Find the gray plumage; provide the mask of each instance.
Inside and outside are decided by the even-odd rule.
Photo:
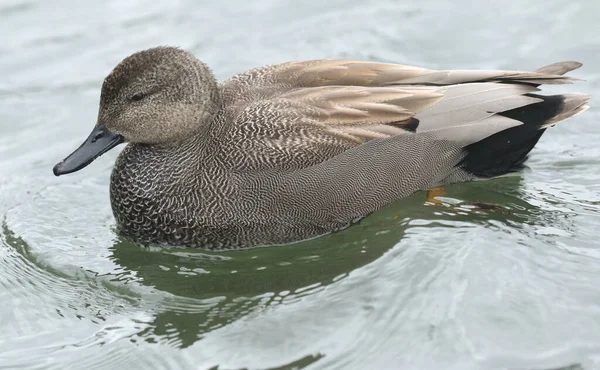
[[[218,84],[207,66],[187,52],[168,46],[137,52],[117,65],[103,83],[98,121],[130,142],[118,158],[111,176],[110,195],[113,212],[120,232],[137,241],[214,249],[227,249],[286,243],[319,235],[341,228],[398,199],[435,186],[505,173],[521,163],[546,127],[586,110],[588,95],[560,95],[554,100],[535,94],[540,84],[565,84],[574,80],[561,75],[580,66],[576,61],[559,63],[531,72],[469,70],[459,71],[437,71],[393,64],[345,60],[318,60],[287,63],[252,69]],[[504,131],[523,140],[522,147],[514,148],[495,135]],[[481,142],[497,151],[485,155]],[[130,98],[137,93],[145,94],[139,102]]]

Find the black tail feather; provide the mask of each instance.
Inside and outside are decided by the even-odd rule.
[[[543,101],[522,107],[503,112],[498,114],[523,122],[523,125],[516,126],[497,133],[478,142],[469,145],[465,148],[467,155],[460,164],[463,169],[476,176],[486,178],[498,176],[521,169],[529,153],[534,147],[546,129],[542,127],[563,111],[565,98],[561,95],[547,96],[532,94],[526,94],[532,97],[543,99]]]

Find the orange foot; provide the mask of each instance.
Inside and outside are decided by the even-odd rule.
[[[473,208],[483,210],[496,211],[504,209],[500,206],[492,203],[483,202],[461,203],[462,204],[451,205],[446,203],[436,198],[446,195],[447,193],[444,188],[440,187],[428,189],[426,194],[427,200],[425,205],[431,205],[441,207],[455,208],[464,207]]]
[[[443,206],[444,204],[445,203],[435,197],[437,197],[446,195],[447,193],[444,188],[440,187],[429,189],[427,191],[427,200],[426,205],[430,205]]]

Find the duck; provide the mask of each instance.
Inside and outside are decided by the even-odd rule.
[[[414,193],[454,183],[489,179],[519,171],[545,130],[588,109],[589,95],[577,93],[541,95],[541,86],[568,84],[578,79],[564,75],[583,64],[572,61],[555,63],[530,72],[499,70],[438,70],[374,61],[330,59],[304,60],[256,67],[218,82],[210,68],[189,52],[177,47],[159,46],[132,53],[115,66],[102,83],[97,121],[86,141],[52,169],[56,177],[83,169],[104,153],[124,143],[110,175],[110,203],[119,234],[137,243],[206,249],[216,251],[290,244],[347,228],[372,213]]]

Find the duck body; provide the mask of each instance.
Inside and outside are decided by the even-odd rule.
[[[451,183],[498,176],[519,169],[546,128],[585,110],[588,96],[580,94],[545,96],[536,94],[542,84],[570,83],[563,74],[581,65],[575,62],[556,63],[533,72],[490,71],[436,71],[401,65],[345,60],[318,60],[287,63],[252,69],[219,84],[191,54],[172,48],[155,48],[129,56],[105,79],[97,127],[81,147],[125,141],[129,142],[118,158],[111,174],[110,194],[112,209],[120,232],[135,241],[221,250],[287,243],[317,236],[342,228],[391,203],[417,191]],[[72,172],[91,162],[88,157],[71,159],[79,150],[55,167],[55,174]],[[158,91],[140,102],[138,91]]]
[[[282,244],[317,236],[344,228],[377,209],[419,190],[446,183],[445,179],[431,178],[427,173],[423,176],[411,175],[432,168],[421,162],[427,158],[419,158],[419,162],[402,163],[384,155],[386,148],[390,153],[422,149],[428,140],[400,138],[379,144],[381,157],[371,160],[367,155],[378,148],[361,148],[341,157],[331,154],[332,159],[324,165],[307,165],[307,171],[261,164],[261,171],[247,170],[244,166],[232,168],[227,158],[248,156],[244,150],[225,147],[207,152],[200,165],[183,146],[176,151],[160,151],[137,144],[129,144],[121,153],[112,171],[110,189],[111,205],[120,233],[139,242],[195,247],[206,249],[240,249],[252,246]],[[450,166],[461,159],[460,148],[447,149],[439,155],[453,154],[438,166]],[[448,182],[463,181],[474,177],[458,169],[447,178]],[[369,168],[363,172],[346,161],[353,161],[354,165]],[[200,146],[196,143],[188,148],[197,151]],[[189,172],[190,168],[196,169],[192,176]]]

